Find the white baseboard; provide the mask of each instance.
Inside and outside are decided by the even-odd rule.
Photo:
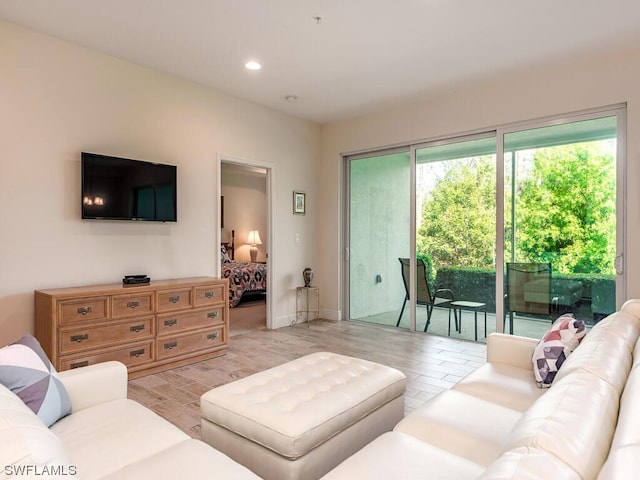
[[[322,309],[321,308],[320,314],[321,318],[334,321],[342,321],[341,310]]]
[[[296,314],[289,314],[275,317],[272,327],[274,329],[290,326],[295,322],[296,318]],[[339,310],[322,309],[320,312],[320,318],[328,320],[337,321],[341,321],[341,311]]]
[[[292,325],[296,318],[296,314],[295,313],[293,314],[277,316],[274,319],[272,327],[274,329],[285,327]]]

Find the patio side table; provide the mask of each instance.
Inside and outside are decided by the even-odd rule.
[[[319,287],[308,286],[310,287],[301,286],[296,288],[296,318],[294,323],[306,322],[308,327],[310,325],[310,321],[314,319],[319,319]]]
[[[449,303],[450,312],[453,309],[458,333],[461,333],[462,323],[462,311],[465,310],[474,312],[475,340],[476,342],[478,339],[477,330],[478,310],[484,310],[484,334],[486,338],[487,326],[487,319],[486,304],[481,302],[465,301],[454,301]],[[449,332],[450,330],[450,317],[449,319]]]

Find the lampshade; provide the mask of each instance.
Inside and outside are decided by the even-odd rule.
[[[261,245],[262,243],[261,239],[260,238],[258,230],[251,230],[253,231],[249,231],[248,238],[248,243],[252,245]]]

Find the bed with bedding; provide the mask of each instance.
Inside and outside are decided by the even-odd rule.
[[[229,308],[237,307],[243,296],[247,294],[266,293],[267,271],[267,265],[263,263],[239,262],[234,260],[229,253],[228,248],[224,243],[221,247],[221,270],[222,278],[229,278]]]

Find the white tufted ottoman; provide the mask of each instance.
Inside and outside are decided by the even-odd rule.
[[[267,480],[303,479],[309,480],[321,477],[343,460],[383,433],[390,430],[404,417],[404,394],[407,378],[398,370],[368,361],[331,353],[323,352],[309,355],[211,390],[201,397],[202,439]]]

